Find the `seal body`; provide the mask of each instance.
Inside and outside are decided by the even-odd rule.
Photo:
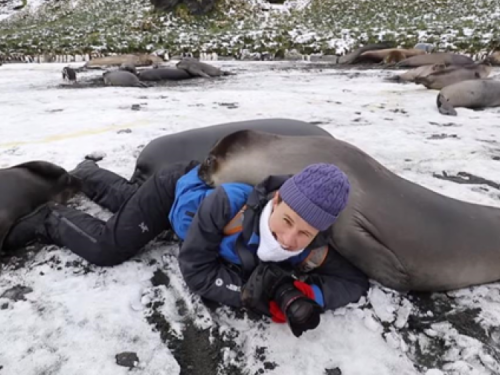
[[[164,61],[160,57],[153,55],[148,55],[140,54],[136,55],[132,54],[128,54],[124,55],[108,56],[105,57],[93,59],[89,61],[84,64],[84,68],[89,69],[94,69],[117,66],[118,67],[125,63],[131,64],[136,67],[150,66],[156,63],[160,64]]]
[[[205,78],[222,76],[231,74],[211,65],[201,62],[193,58],[184,58],[175,65],[179,69],[183,69],[191,75],[197,77],[205,77]]]
[[[181,80],[193,78],[194,77],[184,70],[183,69],[171,68],[165,67],[167,68],[161,68],[149,69],[143,70],[139,72],[138,76],[141,81],[152,81],[173,80],[178,81],[176,80]]]
[[[108,86],[129,87],[147,87],[147,84],[140,81],[136,75],[128,71],[124,70],[116,70],[114,71],[110,71],[103,73],[104,84]]]
[[[339,64],[352,64],[356,63],[361,54],[365,52],[370,51],[385,49],[393,48],[395,44],[394,42],[380,42],[382,43],[369,44],[365,46],[358,48],[352,52],[340,57],[338,61]]]
[[[237,181],[255,185],[271,174],[296,174],[310,164],[321,162],[336,164],[348,177],[351,185],[351,190],[347,206],[333,226],[328,231],[330,242],[333,247],[370,277],[388,287],[403,291],[444,291],[500,280],[500,209],[466,202],[444,196],[396,175],[357,147],[337,139],[319,136],[301,137],[282,136],[247,130],[234,133],[222,139],[216,144],[199,170],[199,176],[208,183],[215,186],[231,181]]]
[[[487,78],[491,71],[491,66],[484,64],[471,64],[473,65],[457,66],[451,66],[436,72],[423,76],[417,77],[414,82],[422,85],[429,89],[441,89],[452,84],[467,80],[482,79]]]
[[[64,169],[51,163],[43,161],[32,161],[8,168],[0,169],[0,250],[10,229],[15,222],[22,217],[30,213],[39,206],[49,201],[55,201],[60,203],[64,203],[81,189],[81,181],[77,178],[71,175]]]
[[[487,79],[478,79],[459,82],[445,87],[441,90],[437,97],[437,106],[440,113],[446,115],[458,115],[454,108],[459,107],[472,108],[470,109],[480,108],[495,107],[500,106],[500,81],[496,81]]]
[[[426,53],[425,51],[418,49],[408,49],[390,48],[386,49],[367,51],[362,53],[356,61],[359,63],[363,62],[374,63],[378,63],[382,62],[386,60],[390,60],[393,62],[398,62],[412,56],[421,55]]]
[[[387,81],[398,82],[415,82],[416,79],[420,77],[425,77],[430,74],[437,72],[446,68],[446,66],[442,64],[435,64],[431,65],[424,65],[420,67],[411,69],[401,74],[390,77],[386,79]]]
[[[192,129],[177,133],[166,135],[155,139],[148,144],[142,151],[138,157],[135,169],[130,181],[133,183],[142,183],[155,172],[163,167],[182,160],[197,160],[200,162],[204,160],[213,145],[221,138],[231,133],[244,129],[252,129],[261,130],[276,134],[297,135],[322,135],[328,137],[332,137],[327,131],[315,125],[301,121],[289,119],[272,118],[270,119],[264,119],[234,122],[227,123]]]
[[[469,65],[475,63],[472,59],[467,56],[458,54],[439,52],[441,53],[432,53],[426,54],[410,57],[404,60],[399,62],[396,66],[401,67],[418,67],[424,65],[440,64],[449,65]]]

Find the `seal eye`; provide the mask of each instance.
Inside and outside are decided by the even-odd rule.
[[[214,159],[215,158],[211,155],[210,155],[206,158],[205,163],[206,167],[210,167],[211,166]]]

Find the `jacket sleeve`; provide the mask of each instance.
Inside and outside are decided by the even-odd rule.
[[[195,293],[203,297],[216,302],[237,307],[241,306],[240,296],[242,280],[238,272],[227,264],[219,255],[219,246],[224,236],[223,231],[224,226],[231,220],[231,210],[228,197],[223,187],[218,187],[203,200],[199,207],[187,232],[185,240],[181,246],[179,254],[179,265],[185,281],[190,289]]]
[[[327,310],[333,310],[359,300],[367,291],[369,287],[368,277],[364,273],[349,262],[330,246],[328,254],[323,264],[318,268],[309,273],[308,282],[314,290],[315,300]]]

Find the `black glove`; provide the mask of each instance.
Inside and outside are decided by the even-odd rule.
[[[276,290],[274,295],[274,299],[287,318],[288,323],[293,333],[296,337],[300,337],[303,332],[316,328],[320,322],[320,315],[323,310],[320,305],[313,300],[307,297],[293,285],[293,282],[286,282],[279,286]]]
[[[242,304],[245,308],[265,314],[270,316],[269,307],[269,302],[274,296],[278,287],[285,283],[292,283],[293,279],[290,272],[284,270],[274,263],[260,263],[251,274],[247,282],[242,286],[241,297]]]

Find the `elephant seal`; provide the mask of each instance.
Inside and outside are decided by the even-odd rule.
[[[357,62],[357,60],[362,53],[369,51],[384,49],[393,48],[396,44],[393,42],[388,42],[383,42],[379,43],[371,44],[358,48],[352,52],[340,57],[338,60],[338,64],[353,64]]]
[[[176,66],[179,69],[183,69],[191,75],[197,77],[206,77],[204,78],[216,77],[226,75],[231,75],[234,73],[227,72],[222,70],[218,68],[205,63],[199,61],[194,58],[184,58],[177,63]]]
[[[130,63],[136,67],[149,66],[155,63],[161,63],[164,61],[159,57],[154,55],[138,54],[140,55],[130,54],[125,55],[107,56],[105,57],[93,59],[85,63],[83,67],[86,69],[96,69],[115,66],[117,67],[125,63]]]
[[[135,75],[137,75],[137,70],[134,64],[130,63],[131,62],[127,62],[122,64],[121,64],[119,68],[120,70],[127,71]]]
[[[397,67],[418,67],[424,65],[438,64],[451,65],[469,65],[475,63],[472,59],[467,56],[458,54],[439,52],[441,53],[432,53],[415,56],[406,59],[396,64]]]
[[[489,63],[494,66],[500,66],[500,51],[496,51],[491,54],[484,59],[485,62]]]
[[[399,62],[400,61],[412,56],[421,55],[426,53],[425,51],[418,49],[407,49],[392,48],[388,49],[374,50],[364,52],[360,55],[356,61],[358,63],[380,63],[390,56],[392,59],[399,58]]]
[[[4,242],[8,233],[17,220],[30,213],[39,206],[49,201],[55,201],[61,203],[66,203],[66,201],[81,190],[81,180],[71,175],[64,169],[54,164],[43,161],[31,161],[0,170],[0,250],[3,248]]]
[[[405,53],[396,50],[391,52],[384,57],[383,62],[384,64],[389,65],[394,64],[403,60],[407,58],[407,56]]]
[[[484,79],[471,80],[459,82],[445,87],[441,90],[437,97],[437,106],[440,113],[444,115],[449,115],[456,116],[457,114],[455,107],[462,107],[474,109],[480,108],[493,107],[500,106],[500,81]]]
[[[220,138],[238,130],[249,129],[255,129],[277,134],[290,135],[315,135],[332,136],[325,130],[311,123],[290,119],[273,118],[266,119],[232,122],[192,129],[177,133],[166,135],[152,140],[141,152],[137,159],[135,170],[129,182],[141,184],[155,172],[165,166],[183,160],[194,160],[203,161],[211,148]]]
[[[103,74],[104,83],[106,86],[129,87],[149,87],[144,82],[139,81],[138,77],[132,73],[128,71],[122,70],[116,70],[114,71],[108,71]]]
[[[452,84],[468,80],[481,79],[487,78],[491,71],[491,66],[484,63],[477,64],[460,66],[450,66],[446,68],[428,75],[415,78],[415,83],[422,85],[429,89],[441,89]]]
[[[63,80],[67,80],[71,82],[76,82],[77,79],[76,72],[75,70],[68,66],[66,67],[64,67],[62,71],[62,76]]]
[[[321,162],[336,164],[348,177],[351,185],[351,191],[347,206],[332,227],[325,232],[334,248],[373,279],[388,287],[401,291],[446,291],[500,280],[500,208],[468,203],[442,195],[405,179],[392,172],[360,149],[346,142],[333,138],[319,136],[295,137],[246,130],[234,133],[223,138],[214,146],[200,168],[199,175],[204,181],[214,186],[235,181],[255,185],[270,175],[294,174],[311,164]]]
[[[147,69],[139,72],[138,76],[141,81],[152,81],[173,80],[178,81],[176,80],[181,80],[195,78],[190,74],[182,69],[174,68],[170,68],[166,67],[166,68]]]
[[[434,64],[432,65],[424,65],[420,67],[408,70],[408,71],[402,74],[392,76],[385,79],[386,81],[395,82],[413,82],[419,77],[424,77],[428,75],[446,68],[446,66],[442,64]]]

